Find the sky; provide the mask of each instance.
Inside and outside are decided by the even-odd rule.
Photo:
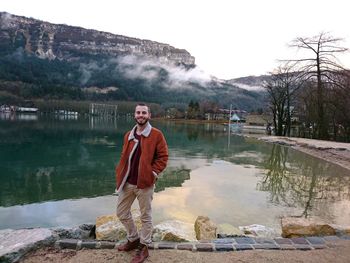
[[[53,23],[65,24],[103,31],[126,36],[166,43],[177,48],[185,49],[195,57],[197,66],[206,73],[222,79],[229,79],[253,75],[263,75],[273,71],[278,65],[278,60],[295,58],[299,53],[287,45],[296,37],[311,37],[317,35],[321,32],[329,32],[332,36],[343,38],[342,46],[350,48],[350,17],[349,12],[350,2],[346,0],[239,0],[113,0],[54,0],[0,0],[0,11],[23,16],[30,17]],[[350,67],[350,53],[338,58],[345,67]]]

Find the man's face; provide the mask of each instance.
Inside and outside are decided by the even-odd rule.
[[[147,123],[151,116],[151,114],[150,114],[147,106],[136,106],[135,111],[134,118],[138,125],[145,125]]]

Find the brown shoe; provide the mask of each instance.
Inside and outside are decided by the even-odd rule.
[[[145,262],[143,261],[149,257],[148,247],[145,245],[140,243],[137,249],[136,254],[132,260],[131,263],[140,263]]]
[[[130,251],[136,249],[140,243],[140,239],[135,239],[137,240],[130,242],[128,239],[127,243],[120,245],[117,247],[118,251]]]

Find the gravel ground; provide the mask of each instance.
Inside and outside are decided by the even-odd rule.
[[[268,262],[294,262],[327,263],[331,262],[337,263],[350,262],[350,240],[343,240],[335,242],[333,247],[319,250],[301,251],[289,251],[263,250],[245,251],[223,252],[195,252],[175,250],[158,250],[150,251],[150,256],[145,262],[162,263],[170,262],[187,263],[201,263],[248,262],[257,262],[261,263]],[[122,263],[130,261],[135,252],[119,252],[114,249],[89,250],[85,249],[81,250],[56,250],[52,248],[46,248],[38,250],[27,255],[21,262],[24,263],[39,263],[48,262],[59,263],[63,262],[70,263],[94,263],[115,262]]]

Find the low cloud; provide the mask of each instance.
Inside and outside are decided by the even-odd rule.
[[[211,81],[211,77],[197,67],[189,69],[187,69],[183,66],[176,65],[171,62],[161,62],[155,59],[149,58],[143,58],[129,55],[127,56],[121,57],[115,60],[118,64],[118,71],[122,73],[125,77],[133,79],[136,78],[141,78],[147,81],[153,81],[157,79],[162,69],[166,70],[168,74],[168,78],[166,79],[164,84],[168,88],[185,88],[189,86],[183,85],[189,82],[200,83],[200,85],[205,86]]]
[[[153,58],[149,58],[139,57],[130,55],[109,59],[104,61],[87,63],[80,63],[79,70],[81,74],[80,79],[81,85],[86,85],[92,76],[101,73],[108,68],[110,70],[109,74],[121,74],[128,79],[142,79],[150,83],[161,80],[164,87],[170,89],[189,89],[194,87],[187,83],[196,83],[205,88],[212,79],[212,77],[208,74],[196,67],[188,69],[180,65],[176,65],[172,62],[168,61],[163,61]],[[162,71],[166,71],[166,77],[163,75]]]
[[[92,63],[81,63],[79,67],[79,71],[81,72],[80,81],[81,85],[85,85],[90,79],[92,75],[92,74],[97,73],[103,71],[107,67],[106,65],[100,66],[95,62],[90,62]]]

